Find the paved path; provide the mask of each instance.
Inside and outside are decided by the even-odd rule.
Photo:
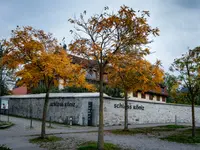
[[[15,124],[15,126],[14,126],[7,131],[8,132],[10,132],[7,134],[13,134],[16,132],[12,132],[13,130],[17,132],[17,136],[22,135],[36,135],[40,134],[41,128],[41,121],[35,120],[33,120],[33,129],[30,129],[30,120],[25,118],[13,117],[9,117],[9,120]],[[49,123],[46,123],[47,126],[46,131],[47,134],[65,134],[77,132],[83,132],[98,131],[98,127],[84,126],[70,126],[62,124],[52,124],[52,128],[49,128]],[[130,125],[129,128],[137,128],[148,127],[165,125],[167,124],[136,124],[134,125]],[[122,129],[123,129],[123,126],[108,126],[103,129],[107,130]],[[5,116],[1,115],[1,120],[4,121],[8,121],[7,116]]]
[[[41,121],[39,121],[33,120],[33,127],[35,128],[30,129],[30,120],[28,119],[14,117],[10,117],[9,120],[15,124],[14,126],[8,129],[2,130],[0,130],[0,144],[5,144],[10,147],[14,150],[44,150],[41,148],[39,148],[39,146],[35,144],[32,144],[27,141],[35,135],[40,135],[41,127]],[[56,135],[66,138],[64,137],[69,137],[73,136],[83,138],[87,137],[88,141],[89,139],[96,140],[97,138],[97,133],[87,133],[92,131],[96,131],[99,129],[96,127],[91,127],[85,126],[87,127],[77,126],[68,126],[60,124],[52,124],[52,128],[46,128],[46,133],[49,134],[58,134]],[[159,149],[160,140],[156,139],[151,140],[149,141],[149,138],[145,137],[140,138],[140,136],[123,136],[125,137],[105,134],[105,140],[115,143],[119,143],[123,145],[124,143],[130,146],[134,146],[135,148],[140,149],[140,145],[144,145],[147,147],[150,146],[153,148],[151,149]],[[135,125],[129,127],[131,128],[148,127],[153,126],[164,125],[166,124],[147,124],[143,125]],[[105,130],[119,129],[124,128],[121,126],[114,126],[110,127],[105,127]],[[2,116],[1,114],[1,120],[3,121],[7,121],[7,116]],[[153,143],[151,142],[156,142],[157,146],[153,147],[151,145]],[[162,142],[166,143],[165,141],[161,141],[161,149],[166,149],[162,147]],[[147,138],[149,142],[146,141],[147,143],[146,145],[145,144],[145,140],[147,140]],[[191,150],[195,147],[189,147]],[[48,122],[47,125],[49,125]]]

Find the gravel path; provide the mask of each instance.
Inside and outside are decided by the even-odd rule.
[[[200,145],[184,144],[164,141],[153,137],[149,137],[145,135],[138,134],[133,136],[114,135],[110,133],[105,133],[105,142],[109,142],[118,145],[123,149],[134,150],[200,150]],[[53,143],[43,144],[42,147],[47,147],[47,149],[52,150],[75,150],[77,147],[77,145],[83,142],[90,141],[97,141],[97,133],[95,132],[91,133],[82,133],[70,134],[66,134],[58,135],[64,139],[63,141],[57,143]]]
[[[157,138],[144,135],[136,135],[132,136],[114,135],[108,132],[105,132],[105,141],[108,142],[119,145],[124,148],[129,148],[129,150],[133,149],[140,150],[200,150],[200,145],[182,144],[173,142],[169,142],[161,140]],[[10,120],[16,125],[6,130],[0,130],[0,144],[5,144],[14,149],[12,150],[42,150],[42,148],[39,148],[39,145],[29,143],[27,140],[34,137],[29,135],[33,135],[40,134],[41,121],[33,121],[34,128],[32,129],[29,128],[30,120],[21,118],[11,117],[10,116]],[[64,140],[59,142],[53,143],[48,143],[41,145],[50,150],[75,150],[78,144],[82,142],[89,141],[97,141],[97,132],[98,127],[81,127],[77,126],[67,127],[64,125],[56,124],[52,124],[54,128],[53,129],[47,128],[47,133],[56,133],[56,136],[61,136]],[[157,126],[160,124],[148,124],[144,125],[134,125],[134,127],[144,127]],[[122,128],[123,127],[104,127],[108,130],[111,129]],[[6,121],[7,120],[6,116],[1,116],[1,119]]]

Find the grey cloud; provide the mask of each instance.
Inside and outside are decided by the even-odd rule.
[[[69,43],[72,39],[72,37],[68,31],[74,27],[68,22],[69,17],[77,16],[86,9],[89,16],[102,11],[104,6],[109,6],[111,11],[117,11],[120,6],[124,4],[136,10],[149,10],[152,16],[149,18],[149,22],[152,27],[158,27],[160,30],[160,36],[155,38],[153,43],[149,45],[153,51],[157,52],[153,54],[147,58],[153,63],[156,59],[160,59],[163,63],[164,69],[167,70],[175,58],[186,52],[188,47],[193,48],[196,46],[200,45],[200,41],[198,41],[200,33],[200,10],[197,9],[199,6],[200,1],[196,0],[142,0],[138,1],[128,0],[103,0],[99,1],[89,0],[85,0],[83,3],[79,0],[70,1],[62,0],[53,1],[55,0],[42,0],[28,1],[22,0],[18,1],[12,0],[1,2],[0,9],[0,34],[0,38],[4,38],[10,36],[10,30],[15,28],[17,24],[18,25],[30,25],[36,28],[42,29],[48,32],[52,32],[56,38],[60,40],[64,37],[66,37],[66,42]]]
[[[171,2],[175,2],[173,3],[181,7],[189,9],[196,9],[200,8],[200,1],[198,0],[174,0]]]

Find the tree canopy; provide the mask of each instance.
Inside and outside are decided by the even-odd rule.
[[[120,54],[120,56],[117,55],[113,57],[112,58],[110,70],[108,76],[109,77],[108,82],[111,85],[115,87],[119,87],[126,91],[127,92],[135,92],[139,90],[145,92],[150,90],[159,91],[160,93],[160,89],[159,84],[163,82],[164,72],[160,67],[160,61],[158,61],[154,64],[152,64],[148,61],[141,57],[137,57],[134,53],[134,55],[124,55]]]
[[[25,85],[29,88],[38,86],[41,81],[44,83],[45,91],[46,94],[44,103],[42,119],[41,137],[45,138],[45,133],[46,113],[48,108],[49,94],[52,87],[58,86],[60,80],[62,79],[64,82],[61,83],[64,85],[72,86],[74,85],[84,87],[92,90],[92,86],[88,84],[85,80],[85,72],[82,67],[76,64],[72,64],[70,58],[62,47],[60,47],[56,39],[50,33],[46,34],[43,30],[37,30],[29,26],[23,28],[18,27],[14,30],[12,30],[12,34],[10,39],[4,42],[4,45],[6,48],[5,54],[3,58],[3,63],[8,69],[15,70],[15,75],[20,78],[18,85]]]
[[[25,85],[31,87],[37,86],[40,81],[44,81],[45,87],[50,88],[53,86],[58,86],[60,78],[61,79],[65,80],[64,85],[76,85],[80,86],[84,85],[88,86],[85,81],[85,74],[80,65],[72,64],[70,58],[67,54],[65,50],[60,47],[56,39],[49,33],[47,34],[43,31],[34,29],[30,26],[21,28],[19,27],[12,31],[12,36],[9,41],[5,41],[4,45],[6,46],[6,54],[3,59],[3,63],[5,64],[7,68],[11,69],[15,69],[15,75],[20,78],[18,85]]]

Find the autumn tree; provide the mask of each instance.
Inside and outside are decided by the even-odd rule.
[[[172,65],[171,70],[173,71],[177,71],[179,74],[178,78],[181,82],[182,89],[183,88],[185,88],[186,98],[191,102],[192,106],[192,137],[195,137],[195,109],[194,107],[197,96],[200,91],[200,57],[199,53],[200,51],[200,47],[196,47],[195,49],[191,50],[190,49],[188,53],[182,55],[182,57],[175,59],[173,64]]]
[[[80,18],[73,18],[68,20],[74,25],[74,30],[71,31],[75,38],[73,42],[69,46],[71,52],[84,58],[96,60],[98,65],[99,75],[99,94],[100,92],[99,101],[99,119],[98,142],[98,150],[104,150],[104,138],[103,134],[104,129],[103,116],[103,83],[104,79],[103,75],[106,67],[110,61],[109,56],[114,55],[121,52],[128,51],[126,48],[128,46],[133,47],[137,47],[138,51],[146,47],[144,45],[150,42],[148,37],[151,35],[157,36],[159,31],[158,28],[152,28],[147,22],[147,18],[150,16],[148,11],[135,12],[133,9],[126,6],[121,6],[119,10],[115,13],[108,13],[108,7],[106,7],[102,13],[93,15],[87,19],[86,12],[85,10],[80,16]],[[145,50],[148,51],[148,49]]]
[[[90,89],[90,87],[85,81],[85,72],[81,68],[81,66],[77,65],[71,63],[71,58],[67,55],[65,50],[61,47],[59,45],[56,39],[50,33],[46,34],[43,30],[36,30],[29,26],[25,27],[18,27],[14,30],[12,30],[11,38],[3,43],[6,48],[6,53],[3,59],[3,63],[5,64],[8,69],[15,69],[15,75],[20,78],[18,85],[25,85],[29,88],[38,86],[39,82],[44,81],[45,91],[46,95],[43,107],[42,123],[41,132],[41,138],[45,138],[45,133],[46,113],[48,108],[49,96],[49,92],[51,88],[58,85],[60,80],[62,79],[65,86],[68,85],[84,86]]]
[[[143,58],[143,55],[133,54],[129,54],[128,56],[125,54],[119,54],[121,55],[116,55],[112,57],[110,65],[111,65],[108,70],[108,83],[113,87],[118,87],[124,90],[124,105],[124,131],[128,131],[128,93],[133,92],[142,91],[143,93],[149,91],[149,90],[153,90],[156,92],[160,92],[160,88],[159,84],[163,82],[163,75],[164,75],[163,71],[160,67],[160,61],[158,61],[154,64],[152,64]]]

